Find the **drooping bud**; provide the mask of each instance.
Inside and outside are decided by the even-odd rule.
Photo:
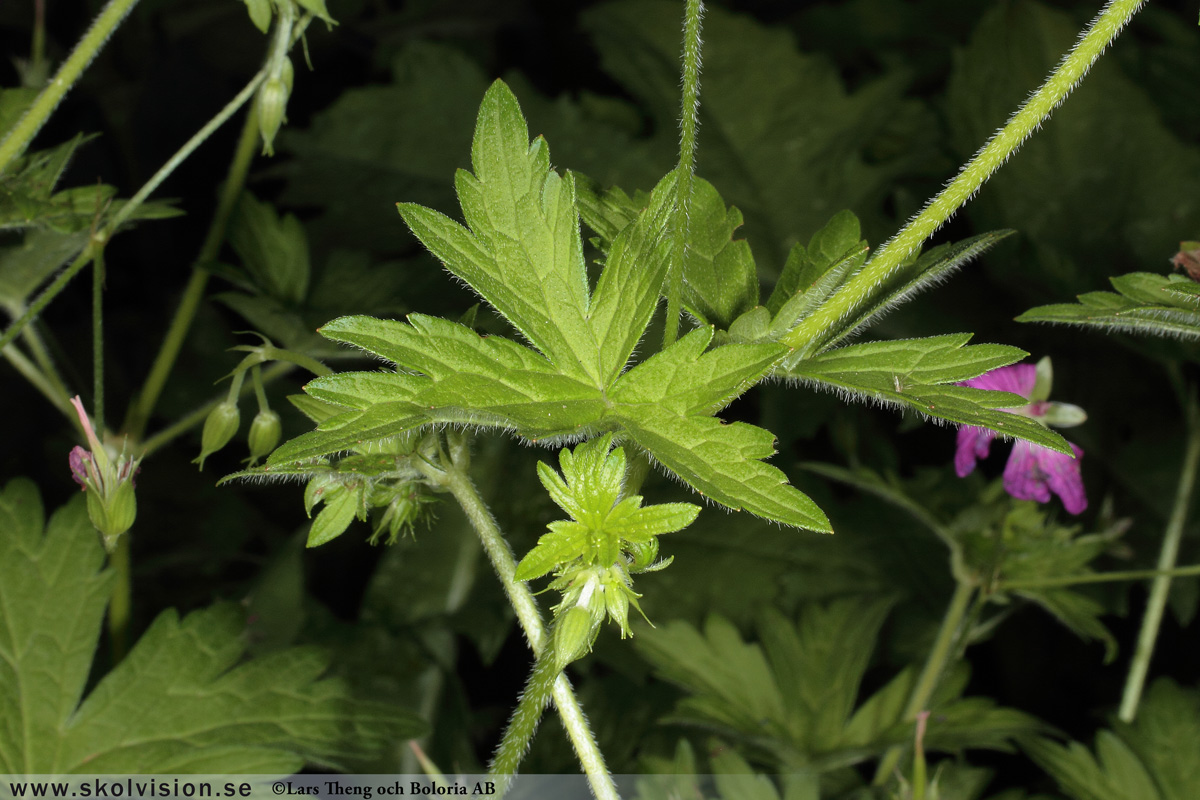
[[[273,143],[276,135],[286,120],[286,108],[291,93],[294,77],[294,69],[289,58],[284,57],[278,74],[268,77],[258,91],[256,107],[263,144],[263,154],[270,156],[274,155]]]
[[[240,415],[237,405],[228,399],[215,407],[206,419],[202,434],[201,453],[192,463],[198,463],[201,470],[207,457],[223,448],[233,437],[237,432],[240,422]]]
[[[254,418],[251,425],[248,437],[250,456],[249,462],[252,467],[262,458],[271,453],[278,444],[281,437],[281,420],[277,413],[269,409],[259,410]]]

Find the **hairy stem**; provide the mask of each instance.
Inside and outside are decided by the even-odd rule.
[[[27,111],[0,143],[0,173],[26,148],[66,94],[99,52],[108,38],[136,4],[137,0],[110,0],[49,83],[41,92]]]
[[[1081,80],[1092,65],[1146,0],[1111,0],[1046,81],[1017,111],[1003,128],[992,136],[943,191],[930,200],[921,212],[879,250],[865,266],[825,303],[782,339],[783,343],[796,349],[801,357],[815,353],[828,335],[860,309],[914,251],[976,193],[983,184],[1051,114]]]
[[[0,350],[5,359],[36,389],[41,393],[70,420],[78,423],[74,411],[64,394],[60,395],[58,386],[32,362],[14,345],[9,345]]]
[[[682,92],[680,128],[680,152],[677,174],[673,251],[665,283],[667,302],[664,336],[664,349],[677,339],[681,310],[683,278],[689,231],[690,212],[692,200],[698,118],[702,38],[701,29],[703,10],[702,0],[687,0],[683,47]]]
[[[259,134],[257,115],[252,109],[248,114],[225,182],[222,188],[217,207],[204,242],[193,264],[192,273],[179,306],[167,332],[144,385],[131,404],[123,427],[135,438],[140,437],[145,428],[177,358],[203,297],[208,278],[207,265],[215,259],[224,240],[227,225],[235,204],[244,186],[250,163],[254,157]]]
[[[543,622],[532,594],[524,583],[515,579],[516,563],[508,544],[469,477],[460,466],[452,463],[443,470],[430,470],[427,474],[431,481],[450,492],[462,508],[472,526],[476,531],[509,600],[535,657],[541,658],[546,640]],[[600,800],[619,800],[619,796],[586,718],[566,677],[560,673],[554,681],[552,695],[557,709],[594,794]]]
[[[963,623],[977,588],[973,584],[963,581],[958,581],[935,641],[903,713],[903,721],[915,721],[919,712],[924,711],[954,653],[963,628]],[[874,786],[882,786],[888,779],[898,763],[902,753],[901,746],[894,746],[888,750],[878,767],[873,780]]]
[[[242,90],[213,117],[177,151],[164,164],[138,191],[130,200],[124,203],[107,226],[109,232],[115,232],[176,169],[242,107],[250,100],[266,77],[266,73],[264,69],[255,75]]]
[[[1157,566],[1158,575],[1154,578],[1141,625],[1138,641],[1124,688],[1118,715],[1123,722],[1133,722],[1137,712],[1165,609],[1192,493],[1195,487],[1200,456],[1200,414],[1194,400],[1188,405],[1187,418],[1188,438],[1173,509],[1166,528]]]
[[[557,666],[554,654],[552,637],[547,637],[546,646],[537,657],[523,692],[489,768],[489,773],[498,779],[498,793],[503,795],[526,753],[537,729],[546,705],[550,702],[557,679],[561,673]]]

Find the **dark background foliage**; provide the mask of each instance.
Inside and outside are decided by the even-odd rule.
[[[336,29],[310,28],[311,73],[296,55],[296,84],[277,158],[255,160],[248,188],[305,223],[316,287],[298,313],[311,328],[344,312],[460,314],[474,301],[422,254],[394,211],[395,201],[417,201],[454,213],[452,170],[467,163],[475,109],[489,81],[502,75],[513,86],[535,132],[547,136],[556,167],[579,169],[604,183],[645,190],[672,165],[676,148],[678,4],[329,0]],[[1107,277],[1136,270],[1164,272],[1179,241],[1200,236],[1200,38],[1190,4],[1152,3],[1040,135],[937,237],[940,242],[1006,226],[1020,234],[871,330],[879,338],[966,331],[1055,359],[1055,398],[1084,406],[1090,422],[1069,434],[1087,453],[1083,466],[1091,507],[1079,522],[1088,531],[1112,517],[1131,519],[1129,534],[1099,565],[1113,570],[1153,564],[1182,453],[1182,413],[1171,376],[1195,382],[1195,346],[1015,324],[1011,319],[1028,308],[1107,286]],[[859,216],[874,247],[900,226],[1038,83],[1096,9],[1097,2],[987,2],[872,0],[820,3],[749,0],[712,5],[708,17],[698,171],[746,214],[746,235],[768,287],[791,247],[847,206]],[[389,550],[364,545],[365,526],[314,553],[300,551],[304,521],[297,487],[212,487],[244,455],[232,446],[195,474],[197,434],[144,465],[134,550],[136,615],[143,625],[162,608],[250,597],[262,607],[261,648],[303,639],[337,646],[338,669],[372,692],[408,701],[439,720],[430,752],[446,766],[484,759],[524,678],[528,658],[486,573],[453,603],[440,580],[470,542],[456,511],[443,506],[435,529]],[[827,509],[839,536],[824,539],[713,511],[668,543],[676,565],[638,583],[655,623],[718,612],[747,627],[767,604],[792,613],[806,600],[875,592],[904,598],[887,626],[867,687],[927,647],[951,586],[944,552],[927,532],[880,501],[802,474],[799,461],[824,461],[894,473],[951,509],[982,489],[983,480],[952,477],[953,431],[780,386],[765,386],[733,408],[733,416],[760,421],[780,436],[778,464]],[[36,142],[45,147],[81,131],[102,134],[76,157],[63,184],[112,183],[127,197],[258,69],[266,43],[235,0],[143,0]],[[1121,647],[1117,661],[1104,666],[1102,646],[1074,638],[1039,610],[1022,609],[970,653],[972,694],[986,694],[1086,740],[1117,700],[1145,595],[1140,586],[1091,589]],[[232,126],[218,133],[162,187],[186,215],[142,225],[117,240],[108,252],[108,404],[120,410],[148,369],[202,238],[237,132]],[[615,769],[636,769],[638,756],[669,754],[680,729],[655,724],[677,696],[626,645],[603,637],[595,658],[579,667],[581,686]],[[65,462],[70,435],[46,404],[8,368],[1,368],[6,431],[0,473],[34,477],[54,504],[73,492]],[[251,321],[215,302],[203,309],[158,412],[161,425],[213,395]],[[519,553],[554,515],[532,475],[538,453],[479,443],[476,472]],[[1153,671],[1193,686],[1200,677],[1195,581],[1178,585]],[[88,295],[81,280],[45,316],[81,393],[90,387]],[[100,4],[48,1],[48,53],[60,59]],[[33,2],[0,3],[0,51],[25,54]],[[554,734],[541,735],[532,768],[570,769],[570,753]],[[308,424],[282,400],[300,384],[290,378],[271,390],[290,436]],[[1014,781],[1037,773],[1012,756],[989,756]],[[1193,525],[1180,563],[1200,558]],[[8,61],[0,66],[0,85],[19,81]],[[994,478],[1004,465],[994,457],[983,469]],[[663,482],[651,494],[678,494]]]

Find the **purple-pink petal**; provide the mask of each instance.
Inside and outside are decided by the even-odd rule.
[[[960,477],[964,477],[972,472],[976,465],[976,460],[988,457],[990,442],[996,435],[993,431],[983,428],[972,426],[959,427],[955,459],[956,474]]]
[[[76,446],[69,452],[69,464],[73,479],[86,491],[88,477],[87,464],[91,462],[91,457],[90,453],[80,446]]]
[[[980,389],[1003,391],[1014,393],[1025,398],[1029,398],[1036,383],[1037,375],[1036,365],[1028,364],[1017,364],[992,370],[975,378],[959,383],[962,385]]]
[[[1066,510],[1072,514],[1079,514],[1087,508],[1087,501],[1079,466],[1083,453],[1082,449],[1072,443],[1075,459],[1065,454],[1021,440],[1015,444],[1004,472],[1004,485],[1007,492],[1014,498],[1048,502],[1052,492],[1060,497]]]

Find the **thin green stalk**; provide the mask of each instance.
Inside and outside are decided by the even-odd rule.
[[[512,778],[517,772],[537,729],[546,705],[550,702],[557,677],[561,674],[553,651],[552,638],[548,637],[546,646],[536,660],[520,699],[489,767],[489,774],[497,779],[497,794],[502,796],[507,790]]]
[[[235,204],[243,189],[250,164],[255,154],[259,133],[257,115],[252,109],[248,114],[206,238],[193,264],[192,273],[180,303],[143,387],[131,404],[123,428],[136,438],[142,435],[177,358],[203,297],[208,278],[207,265],[215,259],[224,240],[226,228]]]
[[[927,705],[956,649],[966,615],[976,592],[974,585],[964,581],[958,581],[936,639],[903,713],[903,721],[916,720],[918,713],[926,709]],[[901,746],[894,746],[888,750],[878,767],[874,777],[874,786],[882,786],[896,767],[902,754]]]
[[[826,302],[781,340],[805,356],[819,347],[826,332],[837,329],[838,323],[852,316],[918,247],[975,194],[986,181],[1050,115],[1081,80],[1106,47],[1147,0],[1111,0],[1045,82],[1017,111],[1005,126],[984,145],[942,192],[929,201],[922,211],[876,253],[869,263]]]
[[[1081,575],[1019,580],[1002,580],[995,585],[995,591],[1017,591],[1031,589],[1059,588],[1083,584],[1166,578],[1189,577],[1200,576],[1200,565],[1162,570],[1139,570],[1108,572]]]
[[[45,59],[45,0],[35,0],[34,6],[35,12],[31,43],[30,71],[35,73],[39,72],[44,68],[43,63]]]
[[[93,418],[96,429],[101,432],[105,431],[104,397],[104,363],[103,310],[104,262],[103,248],[97,250],[93,263],[92,310],[93,322]]]
[[[228,103],[167,160],[164,164],[138,191],[131,199],[123,203],[106,228],[109,235],[117,230],[174,171],[201,145],[251,99],[266,77],[266,70],[260,70],[234,98]]]
[[[542,619],[532,594],[524,583],[515,579],[516,563],[508,544],[469,477],[458,464],[450,463],[442,470],[431,470],[428,474],[431,480],[451,493],[459,504],[477,533],[511,604],[535,657],[541,657],[545,644],[545,634]],[[560,673],[554,682],[552,693],[558,712],[597,800],[619,800],[619,796],[585,716],[566,677]]]
[[[702,0],[687,0],[683,47],[682,93],[680,127],[680,153],[677,174],[673,252],[666,279],[667,307],[664,334],[664,349],[677,339],[681,311],[684,264],[687,251],[695,166],[695,155],[698,119],[702,40],[701,33],[703,10]]]
[[[114,664],[120,662],[128,652],[129,632],[131,613],[132,589],[131,564],[131,537],[128,532],[118,537],[115,549],[109,556],[109,563],[116,573],[116,581],[108,610],[108,626],[112,650],[112,659]]]
[[[110,0],[53,78],[41,92],[27,111],[0,143],[0,172],[4,171],[7,167],[26,147],[45,123],[59,103],[99,52],[109,37],[135,5],[138,0]]]
[[[1118,716],[1124,722],[1133,722],[1137,712],[1165,609],[1191,497],[1195,487],[1200,456],[1200,415],[1194,400],[1189,403],[1187,414],[1188,438],[1173,509],[1166,528],[1157,566],[1158,575],[1154,578],[1141,626],[1137,645],[1126,681]]]

